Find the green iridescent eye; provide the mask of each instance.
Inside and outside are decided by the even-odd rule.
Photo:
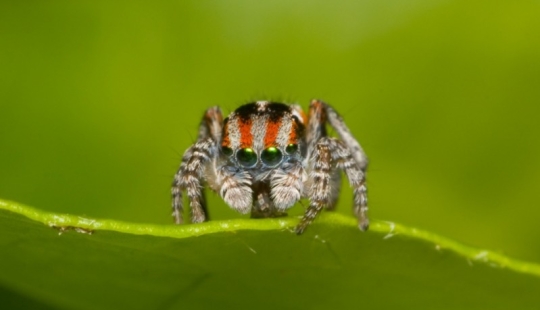
[[[261,159],[263,163],[269,166],[274,166],[280,163],[282,159],[282,153],[278,148],[274,147],[270,147],[261,152]]]
[[[286,147],[285,151],[289,154],[295,153],[298,149],[298,145],[296,144],[290,144]]]
[[[222,148],[222,153],[227,156],[231,156],[233,154],[233,150],[231,148],[224,146]]]
[[[257,156],[254,150],[250,148],[243,148],[239,150],[238,150],[236,154],[236,157],[238,161],[242,166],[249,167],[255,165],[257,161]]]

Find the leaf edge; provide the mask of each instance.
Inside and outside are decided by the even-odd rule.
[[[197,224],[175,225],[167,225],[132,223],[108,219],[95,219],[69,214],[60,214],[48,212],[15,202],[0,199],[0,210],[6,210],[23,216],[51,227],[64,228],[81,228],[86,231],[105,230],[137,235],[148,235],[158,237],[187,238],[222,232],[232,232],[242,230],[257,230],[261,231],[282,230],[290,230],[293,234],[293,228],[297,223],[298,219],[291,217],[251,220],[253,219],[237,219],[213,221]],[[469,246],[449,238],[424,230],[388,221],[376,220],[370,224],[370,232],[382,234],[384,240],[397,235],[434,244],[434,249],[439,250],[445,249],[452,251],[468,260],[471,264],[475,262],[485,263],[493,267],[504,268],[517,272],[540,277],[540,264],[514,259],[505,255],[485,249],[481,249]],[[352,228],[357,228],[356,219],[337,213],[328,212],[316,220],[316,225],[322,224]]]

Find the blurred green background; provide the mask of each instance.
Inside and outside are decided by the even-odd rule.
[[[252,99],[279,99],[307,106],[310,99],[319,98],[331,103],[343,116],[371,159],[369,174],[370,217],[427,229],[470,245],[488,248],[522,259],[540,262],[539,197],[540,171],[539,122],[540,104],[540,1],[532,1],[310,1],[1,1],[0,11],[0,197],[46,210],[128,221],[170,224],[169,186],[185,149],[195,140],[200,117],[207,107],[218,104],[227,112]],[[214,196],[209,201],[213,219],[241,218]],[[338,212],[350,213],[350,191],[344,191]]]

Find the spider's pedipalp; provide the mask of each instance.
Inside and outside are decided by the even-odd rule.
[[[303,184],[306,178],[305,171],[300,161],[294,161],[291,163],[286,163],[279,169],[274,170],[270,178],[271,192],[272,201],[273,201],[276,209],[280,211],[284,211],[294,205],[301,198],[303,190]]]
[[[253,196],[252,198],[253,191],[251,187],[252,184],[251,177],[246,171],[236,171],[224,166],[217,170],[218,183],[222,185],[221,186],[219,193],[222,198],[230,207],[243,214],[247,214],[251,209],[253,201]]]

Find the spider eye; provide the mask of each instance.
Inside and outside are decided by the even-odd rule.
[[[278,148],[274,147],[270,147],[262,151],[261,155],[261,159],[263,163],[269,166],[274,166],[281,162],[282,158],[282,153]]]
[[[287,145],[287,146],[285,150],[288,154],[292,154],[296,152],[298,149],[298,144],[291,144]]]
[[[230,148],[226,146],[223,146],[222,149],[222,153],[227,156],[231,156],[233,154],[233,150]]]
[[[243,148],[239,150],[238,150],[236,154],[236,157],[238,161],[242,166],[249,167],[255,165],[257,161],[257,156],[255,152],[252,148]]]

